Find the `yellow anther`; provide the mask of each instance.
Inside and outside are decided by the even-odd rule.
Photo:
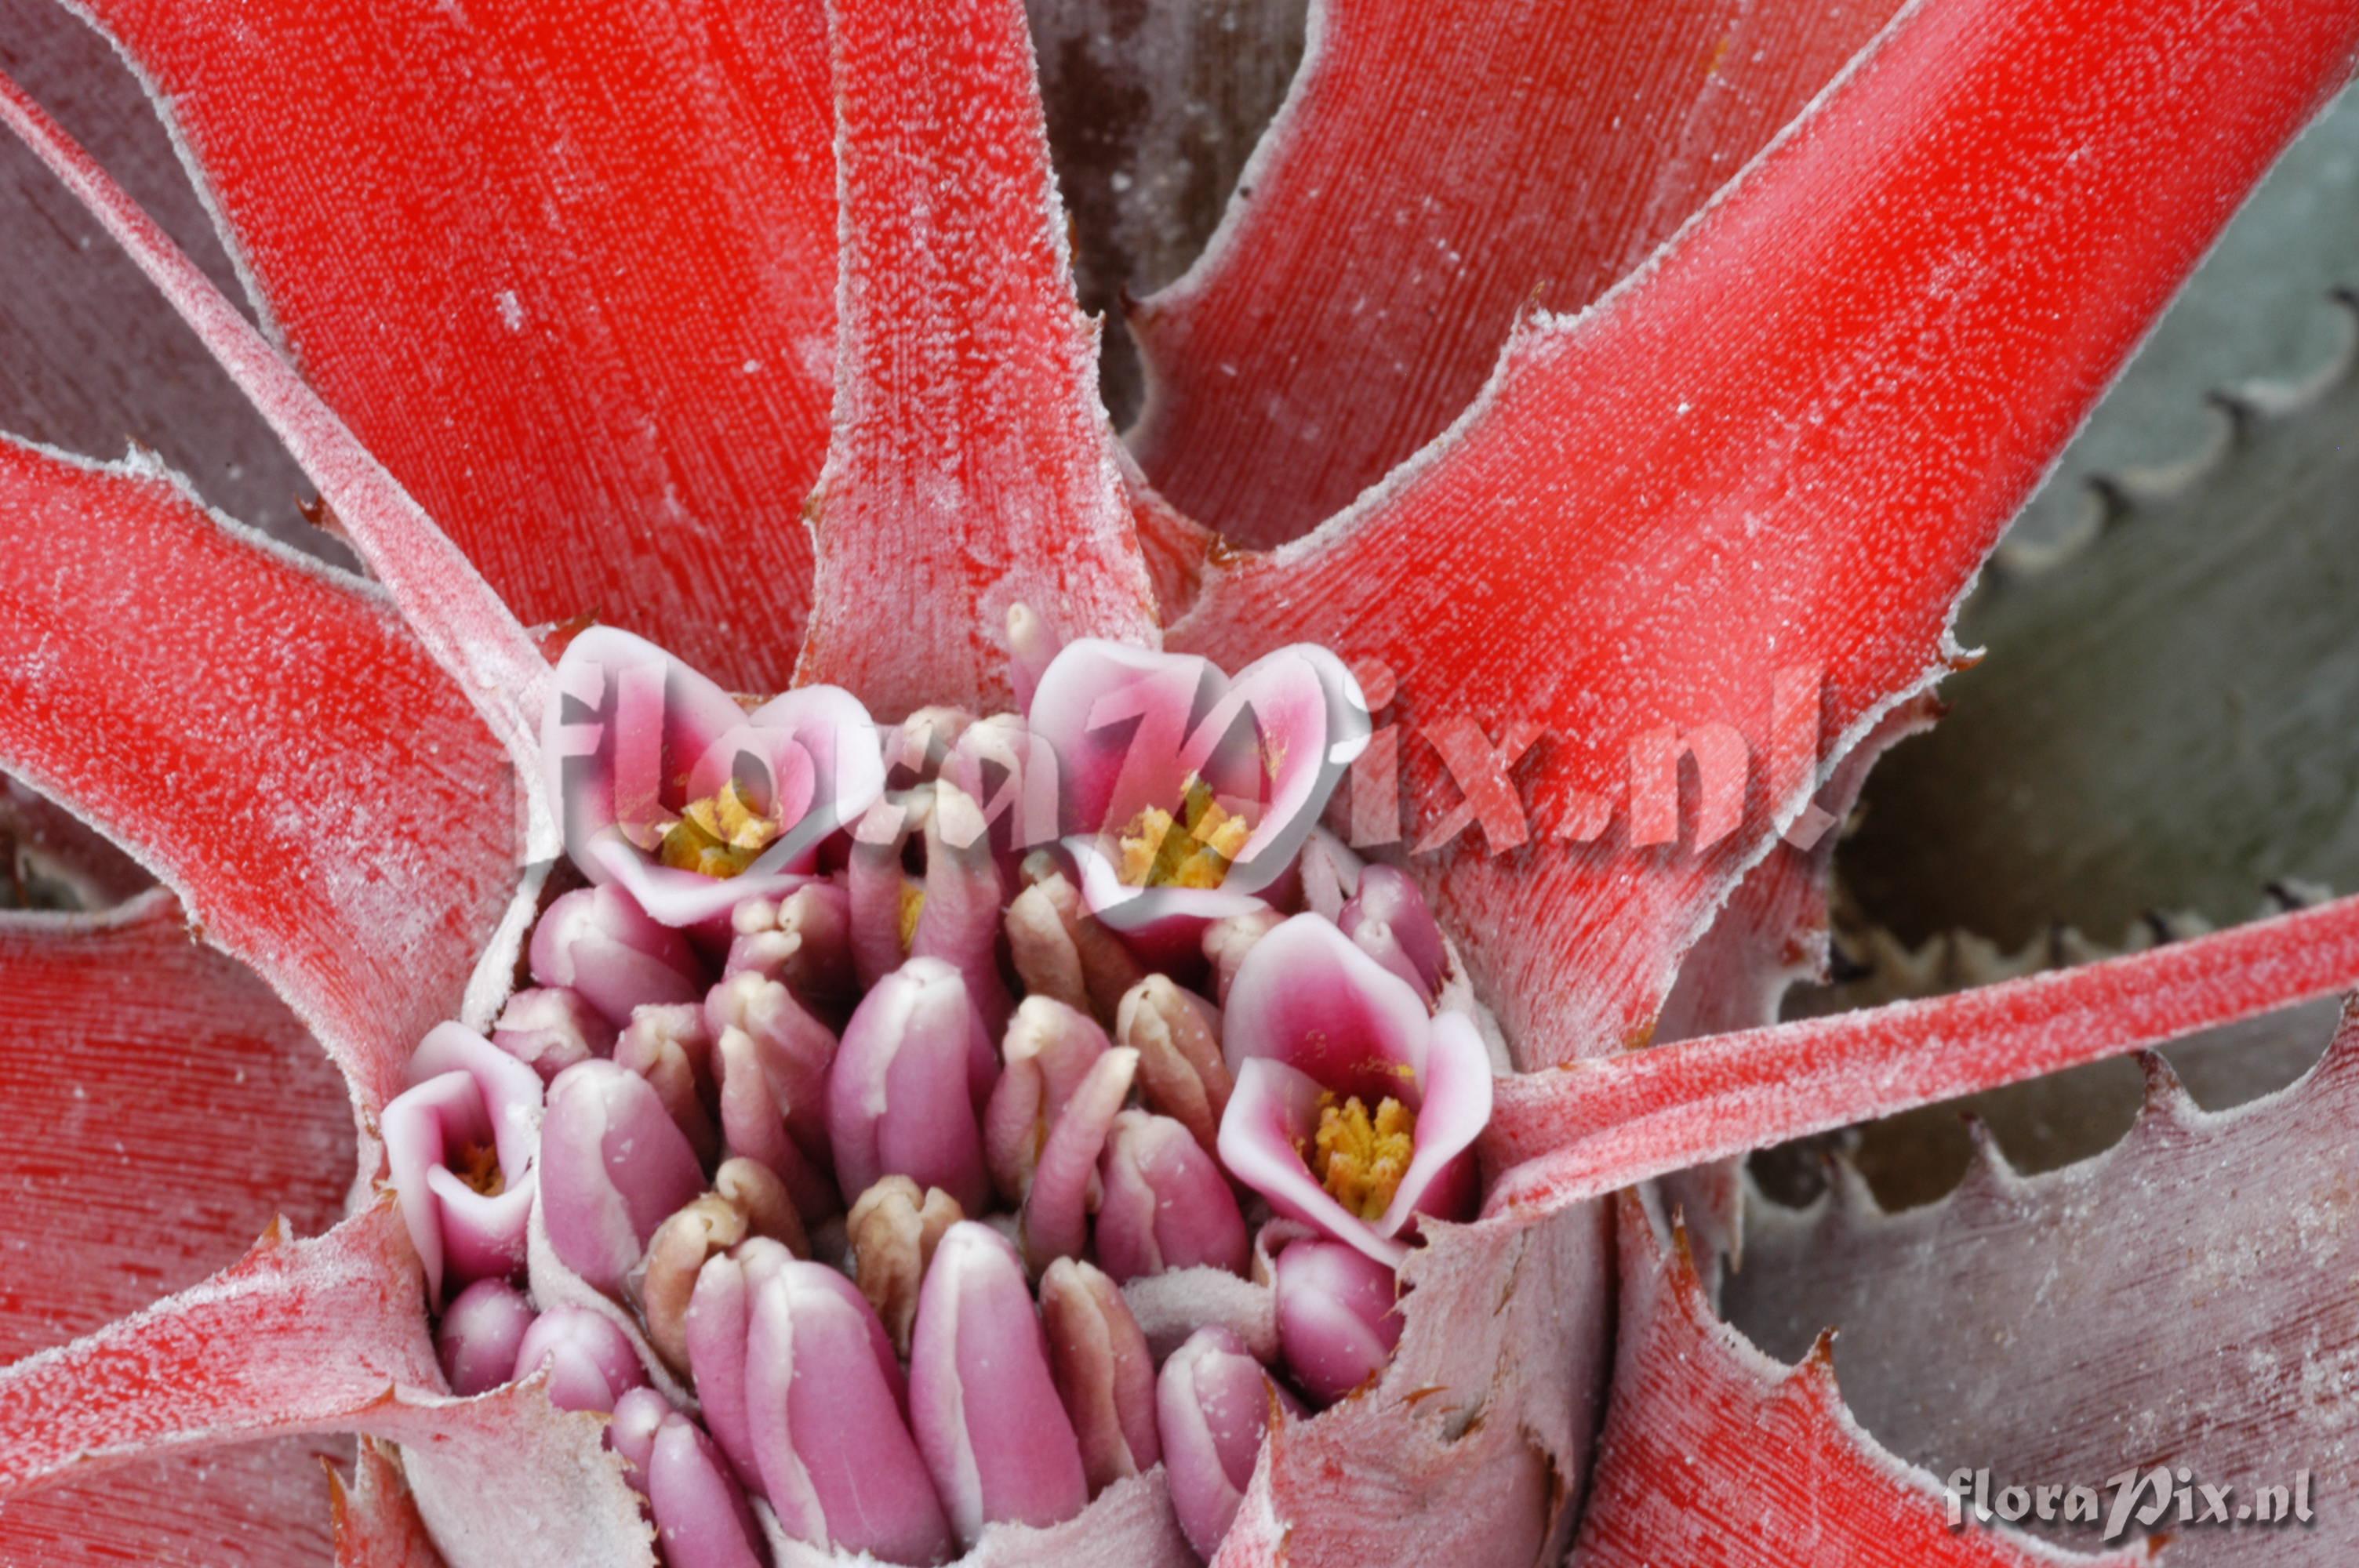
[[[477,1193],[485,1196],[498,1196],[505,1191],[505,1173],[499,1163],[495,1149],[492,1145],[470,1142],[460,1149],[455,1158],[448,1162],[451,1170]]]
[[[916,882],[905,878],[900,890],[898,907],[898,932],[901,949],[906,955],[912,946],[915,934],[925,905],[927,896],[924,889]]]
[[[1365,1220],[1374,1221],[1385,1215],[1414,1156],[1414,1116],[1401,1102],[1390,1097],[1382,1098],[1373,1116],[1357,1095],[1339,1101],[1332,1093],[1322,1096],[1319,1126],[1306,1158],[1324,1187],[1347,1209]]]
[[[1119,836],[1118,880],[1129,886],[1175,886],[1204,889],[1218,888],[1251,835],[1251,826],[1244,815],[1228,811],[1201,780],[1190,776],[1184,790],[1181,819],[1158,807],[1145,808]]]
[[[664,865],[720,880],[743,873],[779,835],[779,826],[741,794],[734,778],[714,795],[689,804],[678,820],[664,830],[657,853]]]

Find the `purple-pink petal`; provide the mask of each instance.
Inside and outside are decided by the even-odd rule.
[[[611,1319],[586,1307],[559,1306],[540,1314],[524,1333],[516,1355],[513,1376],[520,1379],[547,1369],[550,1401],[560,1409],[611,1411],[626,1390],[647,1384],[647,1374],[627,1335]]]
[[[1280,1395],[1235,1336],[1223,1328],[1199,1329],[1164,1363],[1158,1382],[1158,1426],[1173,1509],[1185,1536],[1204,1559],[1213,1557],[1240,1505]]]
[[[1292,1242],[1280,1252],[1272,1270],[1280,1350],[1294,1380],[1318,1400],[1332,1401],[1360,1387],[1387,1362],[1399,1339],[1404,1322],[1397,1309],[1396,1271],[1344,1243],[1308,1239]]]
[[[529,956],[532,975],[538,985],[572,989],[616,1029],[627,1023],[634,1010],[644,1004],[674,1004],[699,1000],[705,988],[704,968],[683,935],[653,919],[620,887],[578,889],[560,896],[543,913],[532,935]]]
[[[595,1288],[616,1297],[648,1240],[664,1220],[704,1189],[703,1173],[692,1149],[648,1083],[610,1062],[593,1060],[568,1068],[550,1087],[542,1136],[540,1168],[542,1219],[557,1259]]]
[[[966,1220],[951,1227],[938,1247],[922,1287],[912,1341],[909,1396],[911,1426],[960,1541],[971,1546],[987,1523],[1006,1519],[1034,1525],[1049,1525],[1080,1512],[1088,1496],[1077,1440],[1053,1382],[1046,1341],[1022,1264],[1011,1243],[983,1224]]]
[[[907,1174],[923,1186],[940,1186],[971,1213],[985,1209],[990,1191],[976,1116],[996,1073],[996,1058],[957,970],[938,959],[918,958],[886,977],[854,1011],[831,1068],[828,1086],[828,1127],[840,1190],[856,1195],[886,1174]]]
[[[1205,1266],[1242,1274],[1249,1256],[1249,1236],[1237,1203],[1219,1166],[1184,1125],[1172,1118],[1127,1109],[1115,1118],[1101,1162],[1101,1203],[1094,1226],[1098,1263],[1118,1282],[1169,1270]]]
[[[526,1294],[504,1279],[478,1279],[461,1292],[445,1307],[434,1332],[438,1357],[452,1392],[464,1398],[484,1392],[510,1380],[526,1332],[537,1315]]]

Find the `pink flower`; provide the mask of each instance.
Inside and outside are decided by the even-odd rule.
[[[1078,829],[1065,843],[1082,868],[1083,903],[1100,920],[1158,951],[1192,940],[1206,923],[1249,910],[1288,871],[1348,766],[1366,746],[1370,719],[1356,681],[1330,651],[1308,643],[1278,649],[1230,677],[1210,660],[1083,638],[1064,646],[1040,676],[1028,710],[1030,730],[1049,743],[1060,762],[1067,817]]]
[[[594,626],[573,639],[557,667],[558,696],[543,720],[548,791],[558,803],[568,853],[593,881],[619,883],[648,914],[669,926],[690,926],[723,916],[746,897],[781,898],[809,880],[820,841],[859,818],[884,786],[873,721],[855,697],[833,687],[806,686],[747,712],[713,682],[647,640],[613,628]]]
[[[1240,968],[1223,1015],[1223,1046],[1236,1086],[1222,1121],[1218,1150],[1230,1173],[1262,1194],[1278,1212],[1312,1224],[1380,1261],[1397,1266],[1408,1253],[1400,1235],[1419,1213],[1460,1218],[1473,1199],[1474,1141],[1491,1116],[1493,1067],[1473,1022],[1453,1011],[1431,1016],[1415,989],[1322,919],[1305,914],[1289,920],[1262,939]]]
[[[458,1024],[443,1024],[428,1033],[410,1060],[413,1087],[386,1105],[381,1120],[390,1180],[399,1198],[403,1219],[424,1268],[429,1292],[439,1293],[446,1275],[460,1281],[503,1278],[524,1268],[527,1221],[536,1197],[543,1089],[533,1070]]]

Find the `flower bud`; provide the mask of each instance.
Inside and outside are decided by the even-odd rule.
[[[917,957],[888,976],[864,999],[849,1023],[828,1076],[828,1130],[841,1190],[861,1193],[886,1174],[905,1173],[923,1185],[941,1187],[968,1212],[983,1211],[990,1188],[975,1116],[995,1073],[995,1054],[956,969],[939,959]]]
[[[1362,874],[1364,863],[1358,855],[1324,827],[1313,829],[1299,856],[1299,871],[1304,908],[1332,922],[1338,920]]]
[[[610,885],[575,890],[560,897],[542,914],[530,941],[530,969],[538,985],[571,988],[616,1029],[627,1022],[634,1009],[647,1003],[671,1004],[696,1000],[704,989],[704,969],[682,933],[653,921],[620,887]]]
[[[434,1334],[438,1357],[453,1393],[463,1398],[482,1393],[510,1380],[521,1343],[537,1314],[525,1294],[505,1280],[483,1278],[461,1292],[444,1309]]]
[[[1080,1256],[1089,1243],[1088,1216],[1098,1184],[1097,1167],[1111,1127],[1127,1098],[1136,1070],[1136,1053],[1125,1049],[1106,1051],[1099,1056],[1052,1123],[1023,1207],[1021,1226],[1027,1260],[1037,1271],[1055,1259]]]
[[[520,989],[508,999],[491,1034],[492,1043],[533,1068],[545,1084],[575,1063],[611,1053],[617,1032],[580,993],[560,986]]]
[[[592,1060],[569,1068],[550,1086],[541,1148],[541,1216],[557,1259],[596,1289],[616,1296],[658,1226],[704,1189],[702,1172],[692,1149],[647,1081],[610,1062]]]
[[[675,1413],[669,1400],[653,1387],[645,1386],[626,1390],[617,1400],[605,1431],[604,1444],[624,1460],[626,1482],[644,1497],[648,1489],[647,1467],[652,1457],[655,1441],[665,1421]]]
[[[429,1295],[439,1300],[446,1276],[458,1281],[506,1277],[522,1270],[537,1180],[543,1086],[532,1070],[462,1025],[446,1022],[427,1033],[408,1065],[412,1086],[386,1104],[379,1118],[388,1171],[406,1228],[423,1266]]]
[[[1447,947],[1440,928],[1422,893],[1404,872],[1386,864],[1371,864],[1363,871],[1358,892],[1343,907],[1336,925],[1363,950],[1415,987],[1430,1006],[1437,997],[1447,965]]]
[[[1088,1017],[1066,1004],[1043,997],[1027,997],[1009,1022],[1002,1046],[1002,1070],[984,1109],[982,1130],[986,1161],[1000,1193],[1011,1204],[1021,1204],[1028,1191],[1033,1172],[1053,1120],[1108,1045],[1104,1033]]]
[[[659,1356],[677,1372],[688,1369],[684,1320],[695,1281],[708,1258],[736,1246],[746,1233],[745,1217],[715,1193],[700,1195],[665,1220],[650,1239],[638,1275],[635,1292],[649,1341]]]
[[[734,1157],[723,1161],[713,1179],[713,1192],[744,1217],[749,1235],[779,1243],[799,1257],[810,1255],[806,1229],[785,1188],[775,1173],[754,1161]]]
[[[1139,1084],[1147,1108],[1181,1122],[1209,1154],[1216,1148],[1219,1124],[1234,1083],[1222,1053],[1219,1011],[1212,1003],[1160,975],[1151,975],[1125,994],[1117,1015],[1116,1043],[1139,1052]]]
[[[1263,1437],[1273,1421],[1273,1404],[1292,1407],[1232,1332],[1220,1327],[1197,1330],[1166,1362],[1159,1374],[1157,1391],[1158,1430],[1175,1516],[1190,1544],[1208,1561],[1214,1556],[1235,1515],[1256,1466]]]
[[[1098,1263],[1118,1282],[1181,1267],[1208,1266],[1242,1274],[1249,1257],[1249,1238],[1241,1212],[1220,1167],[1181,1124],[1170,1118],[1129,1109],[1115,1117],[1101,1162],[1102,1195],[1094,1229]]]
[[[749,972],[786,985],[801,1003],[839,1022],[855,998],[849,939],[849,905],[844,889],[830,881],[805,883],[782,901],[749,900],[738,904],[732,916],[733,938],[724,965],[724,979]]]
[[[762,1568],[761,1530],[741,1487],[714,1444],[688,1416],[670,1411],[655,1433],[645,1465],[647,1489],[667,1568]]]
[[[898,1354],[907,1355],[923,1276],[943,1233],[964,1217],[958,1204],[938,1187],[922,1191],[906,1175],[889,1175],[869,1187],[852,1206],[847,1227],[855,1278],[863,1295],[875,1310]]]
[[[706,1022],[716,1040],[732,1028],[743,1031],[751,1041],[773,1100],[784,1114],[788,1130],[808,1160],[823,1168],[830,1162],[825,1108],[827,1076],[837,1048],[837,1036],[799,1001],[788,985],[748,973],[728,977],[707,994],[704,1005]]]
[[[1085,1261],[1061,1258],[1049,1265],[1040,1280],[1039,1300],[1056,1388],[1073,1426],[1090,1493],[1152,1467],[1161,1456],[1157,1429],[1154,1362],[1145,1336],[1117,1286],[1105,1273]]]
[[[636,1009],[616,1040],[613,1059],[615,1064],[647,1080],[702,1162],[718,1158],[721,1137],[703,1101],[699,1085],[708,1077],[712,1044],[701,1008],[686,1004],[649,1005]]]
[[[1203,929],[1202,950],[1212,970],[1216,997],[1223,1007],[1226,1007],[1236,973],[1256,945],[1283,920],[1275,911],[1264,908],[1213,922]]]
[[[1088,1493],[1077,1441],[1050,1374],[1047,1344],[1022,1265],[1012,1245],[987,1226],[968,1220],[951,1227],[940,1245],[924,1281],[912,1341],[909,1390],[910,1423],[959,1540],[971,1546],[985,1525],[1003,1519],[1042,1527],[1071,1517],[1086,1505]]]
[[[706,1400],[706,1412],[724,1453],[731,1446],[723,1426],[739,1422],[760,1486],[787,1533],[799,1540],[899,1563],[929,1563],[949,1556],[951,1537],[938,1497],[903,1413],[906,1393],[902,1373],[882,1326],[853,1284],[832,1268],[770,1256],[736,1266],[737,1286],[723,1277],[711,1302],[720,1326],[726,1326],[733,1291],[742,1291],[742,1341],[736,1357],[701,1355],[708,1333],[692,1324],[691,1343],[699,1391],[734,1379],[736,1407]],[[706,1267],[708,1277],[734,1261],[717,1259]]]
[[[647,1375],[628,1337],[618,1325],[588,1307],[559,1306],[540,1314],[522,1336],[513,1373],[519,1380],[547,1368],[550,1400],[559,1410],[611,1411],[624,1393],[647,1382]]]
[[[773,1173],[798,1209],[818,1216],[832,1212],[838,1205],[833,1184],[823,1170],[810,1162],[788,1130],[787,1114],[776,1096],[774,1080],[764,1069],[759,1046],[745,1031],[733,1027],[723,1030],[713,1058],[723,1142],[733,1156],[750,1161]]]
[[[1281,1354],[1295,1381],[1319,1401],[1331,1402],[1361,1387],[1388,1362],[1404,1327],[1397,1299],[1397,1279],[1393,1270],[1346,1243],[1308,1239],[1292,1242],[1280,1252],[1273,1268],[1275,1302]]]
[[[872,986],[910,957],[937,957],[958,968],[987,1028],[996,1032],[1012,1005],[997,963],[1003,899],[1000,877],[981,810],[965,793],[948,782],[940,782],[879,801],[859,826],[847,874],[853,953],[861,980]],[[914,880],[904,868],[905,848],[913,832],[921,836],[923,873]]]
[[[1126,946],[1094,917],[1085,914],[1081,894],[1049,852],[1043,850],[1026,855],[1019,873],[1026,886],[1009,907],[1006,924],[1013,958],[1029,993],[1050,995],[1093,1015],[1102,1024],[1113,1022],[1121,998],[1147,971]]]

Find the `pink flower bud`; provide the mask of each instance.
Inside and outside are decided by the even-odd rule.
[[[508,1382],[525,1334],[537,1314],[524,1293],[505,1280],[483,1278],[461,1292],[445,1308],[434,1333],[438,1357],[453,1393],[466,1398]]]
[[[807,883],[781,901],[748,900],[738,904],[732,915],[733,938],[724,965],[724,978],[751,973],[785,984],[800,1002],[838,1023],[855,1000],[849,939],[849,904],[845,889],[832,881]]]
[[[647,1079],[702,1162],[718,1159],[721,1137],[704,1103],[701,1086],[709,1080],[712,1043],[701,1008],[686,1004],[649,1005],[636,1009],[616,1040],[613,1059],[616,1065]]]
[[[1281,923],[1282,917],[1274,911],[1262,908],[1213,923],[1203,929],[1202,950],[1211,967],[1215,994],[1222,1008],[1229,1006],[1231,988],[1245,960],[1260,940]]]
[[[541,1216],[558,1260],[600,1291],[617,1296],[648,1240],[665,1219],[704,1190],[702,1172],[692,1149],[647,1081],[609,1062],[592,1060],[569,1068],[550,1086],[541,1148]]]
[[[704,968],[685,937],[678,931],[659,924],[644,913],[620,887],[609,885],[577,890],[559,897],[542,914],[530,942],[530,968],[537,984],[574,989],[614,1027],[621,1028],[639,1005],[697,1001],[704,989]]]
[[[1103,1053],[1053,1120],[1023,1207],[1021,1226],[1027,1260],[1036,1271],[1055,1259],[1079,1256],[1089,1244],[1088,1213],[1098,1184],[1097,1167],[1112,1125],[1128,1096],[1138,1062],[1136,1052],[1121,1048]]]
[[[1358,892],[1344,906],[1336,924],[1360,948],[1417,988],[1430,1006],[1436,998],[1447,966],[1447,948],[1440,928],[1422,893],[1404,872],[1386,864],[1371,864],[1363,871]]]
[[[690,1337],[700,1394],[724,1453],[732,1444],[725,1428],[739,1422],[761,1487],[787,1533],[796,1539],[900,1563],[930,1563],[948,1557],[951,1540],[938,1497],[903,1413],[907,1395],[899,1365],[873,1311],[848,1280],[834,1270],[772,1254],[738,1265],[736,1285],[724,1276],[710,1296],[717,1329],[743,1321],[742,1346],[736,1357],[698,1355],[710,1331],[692,1322]],[[717,1405],[708,1391],[734,1374],[734,1390]],[[698,1314],[705,1310],[707,1292],[700,1280]],[[708,1275],[733,1261],[715,1259]]]
[[[915,958],[888,976],[864,999],[849,1023],[828,1077],[828,1127],[840,1189],[860,1193],[886,1174],[905,1173],[924,1186],[940,1186],[969,1212],[983,1212],[990,1192],[975,1112],[988,1095],[996,1066],[995,1054],[957,970],[938,958]]]
[[[491,1034],[492,1044],[532,1067],[546,1084],[574,1063],[612,1053],[616,1031],[580,993],[560,986],[521,989],[508,999]]]
[[[667,1568],[762,1568],[761,1530],[743,1492],[712,1440],[688,1417],[675,1411],[666,1415],[654,1437],[645,1466],[647,1491]]]
[[[1208,1153],[1215,1150],[1220,1119],[1234,1084],[1221,1050],[1219,1011],[1209,1001],[1160,975],[1151,975],[1125,994],[1117,1015],[1115,1042],[1140,1053],[1139,1083],[1146,1106],[1183,1123]]]
[[[1019,873],[1025,889],[1009,906],[1006,925],[1012,957],[1029,993],[1049,995],[1092,1014],[1102,1023],[1112,1022],[1121,997],[1147,972],[1123,941],[1082,908],[1082,898],[1049,851],[1036,851],[1024,858]]]
[[[669,1400],[654,1388],[645,1386],[626,1390],[616,1402],[605,1432],[604,1445],[624,1460],[627,1483],[644,1497],[648,1488],[647,1467],[653,1455],[654,1443],[665,1421],[675,1413]]]
[[[969,1220],[951,1227],[939,1246],[922,1288],[912,1344],[909,1390],[910,1423],[960,1541],[971,1546],[987,1523],[1006,1519],[1042,1527],[1071,1517],[1085,1506],[1088,1495],[1078,1444],[1049,1371],[1048,1346],[1021,1263],[1012,1245],[988,1227]]]
[[[457,1281],[506,1277],[521,1270],[536,1184],[543,1088],[535,1072],[462,1025],[447,1022],[428,1033],[408,1066],[412,1086],[387,1103],[379,1118],[389,1174],[408,1232],[423,1265],[429,1294],[439,1300],[446,1275]]]
[[[826,1081],[837,1047],[836,1034],[806,1008],[788,984],[746,972],[726,978],[707,994],[704,1005],[706,1022],[716,1040],[733,1027],[743,1032],[751,1043],[771,1098],[785,1117],[788,1130],[805,1156],[822,1169],[832,1162],[826,1126]]]
[[[1208,1266],[1242,1274],[1249,1257],[1249,1237],[1238,1206],[1218,1163],[1180,1123],[1169,1118],[1130,1109],[1115,1117],[1101,1163],[1102,1196],[1094,1230],[1098,1262],[1117,1282],[1182,1267]]]
[[[1161,1454],[1156,1422],[1155,1367],[1145,1336],[1117,1286],[1106,1274],[1087,1262],[1060,1258],[1041,1275],[1039,1300],[1056,1386],[1073,1426],[1092,1495],[1114,1482],[1154,1466]]]
[[[1358,1389],[1386,1364],[1398,1342],[1404,1325],[1397,1303],[1397,1280],[1394,1271],[1343,1242],[1298,1239],[1279,1252],[1273,1271],[1280,1352],[1296,1382],[1318,1400],[1331,1402]]]
[[[587,1307],[560,1306],[540,1314],[526,1331],[517,1350],[514,1374],[518,1380],[547,1368],[550,1401],[559,1409],[611,1411],[624,1393],[647,1382],[647,1375],[629,1339],[618,1325]]]
[[[713,1058],[723,1142],[732,1156],[752,1161],[769,1172],[792,1196],[797,1210],[817,1216],[833,1212],[839,1205],[835,1190],[823,1167],[813,1163],[788,1132],[787,1113],[777,1097],[775,1082],[765,1070],[759,1047],[745,1031],[732,1027],[723,1030]]]
[[[1157,1389],[1158,1429],[1175,1515],[1189,1541],[1204,1559],[1213,1558],[1239,1508],[1277,1406],[1292,1407],[1233,1333],[1220,1327],[1198,1330],[1165,1362]]]
[[[984,1110],[982,1129],[986,1160],[999,1191],[1009,1203],[1021,1204],[1029,1189],[1033,1172],[1053,1120],[1108,1045],[1104,1033],[1091,1019],[1065,1004],[1045,997],[1027,997],[1009,1022],[1002,1047],[1002,1069]]]
[[[861,981],[872,986],[909,957],[937,957],[958,968],[988,1030],[998,1031],[1013,1004],[998,968],[1002,892],[999,872],[980,808],[964,792],[945,780],[878,801],[858,827],[847,875],[853,952]],[[913,879],[903,863],[911,834],[921,836],[923,870]]]
[[[1364,864],[1361,857],[1324,827],[1313,829],[1304,846],[1298,869],[1304,908],[1331,921],[1336,921],[1359,881]]]

